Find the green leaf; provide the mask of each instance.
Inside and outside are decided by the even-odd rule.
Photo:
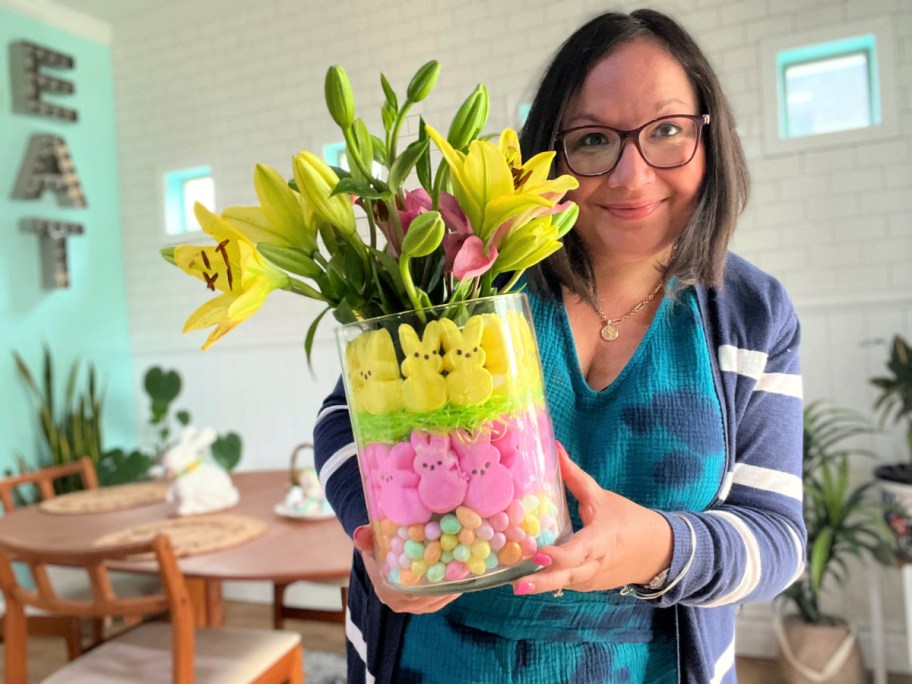
[[[189,412],[185,410],[181,410],[176,413],[176,419],[181,425],[185,427],[190,424],[191,420]]]
[[[146,373],[144,379],[144,385],[146,392],[154,403],[158,405],[167,407],[179,394],[181,390],[181,378],[177,371],[173,370],[165,371],[160,367],[156,366],[149,369]]]
[[[390,189],[394,192],[398,190],[420,158],[428,149],[430,143],[426,138],[425,140],[417,140],[408,145],[401,155],[394,160],[389,170],[388,183]]]
[[[384,74],[380,74],[381,84],[385,98],[385,103],[390,105],[394,110],[398,111],[398,102],[396,94]]]
[[[304,346],[308,367],[312,372],[311,356],[313,344],[318,326],[320,322],[327,312],[331,310],[331,307],[327,307],[313,320],[308,328],[305,338]]]
[[[232,470],[239,462],[241,458],[242,444],[240,436],[236,433],[231,432],[218,436],[211,446],[211,453],[214,460],[223,468],[227,471]]]
[[[357,181],[352,178],[340,179],[340,180],[333,190],[331,194],[335,195],[343,193],[352,194],[369,199],[387,199],[390,195],[389,190],[379,190],[365,182]]]

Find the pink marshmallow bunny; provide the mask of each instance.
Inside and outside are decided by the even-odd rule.
[[[414,468],[420,479],[418,490],[422,502],[434,513],[446,513],[454,510],[464,502],[468,486],[468,477],[460,470],[458,458],[450,449],[450,440],[447,434],[432,434],[422,430],[413,430],[411,437],[411,444],[415,451]]]
[[[385,516],[380,505],[381,484],[379,467],[381,462],[387,461],[391,446],[382,442],[368,443],[363,450],[365,462],[364,472],[367,485],[364,493],[369,514],[372,520],[380,520]]]
[[[377,476],[380,491],[379,502],[384,515],[398,525],[402,526],[428,522],[431,516],[431,511],[421,500],[418,491],[419,478],[413,469],[415,451],[408,442],[402,442],[392,447],[386,455],[378,459]]]
[[[501,462],[512,474],[515,490],[515,496],[519,497],[536,490],[541,479],[542,459],[541,447],[537,438],[538,426],[533,417],[527,411],[515,416],[503,415],[495,422],[494,435],[491,443],[501,454]]]
[[[514,486],[513,477],[508,469],[500,463],[500,452],[491,443],[491,433],[487,430],[481,430],[471,436],[464,430],[456,430],[452,437],[451,447],[459,457],[460,468],[470,478],[464,504],[483,517],[488,517],[506,509],[514,497]]]

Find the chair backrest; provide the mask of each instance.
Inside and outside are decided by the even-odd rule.
[[[23,474],[0,479],[0,506],[4,512],[9,512],[15,507],[14,494],[17,487],[31,484],[37,486],[40,492],[42,500],[53,498],[55,494],[53,482],[66,476],[79,475],[85,489],[94,489],[98,487],[97,475],[92,460],[86,456],[76,461],[64,465],[54,466]]]
[[[82,617],[122,616],[135,617],[170,612],[172,627],[173,681],[179,684],[193,683],[194,620],[190,598],[170,541],[166,535],[158,535],[154,540],[78,551],[58,550],[35,550],[23,545],[0,541],[0,586],[6,599],[6,682],[26,682],[26,627],[24,607],[31,606],[52,614]],[[105,565],[106,561],[130,559],[150,554],[155,556],[165,592],[161,594],[138,596],[119,596],[114,591]],[[48,572],[48,565],[65,565],[84,569],[93,597],[82,601],[60,597]],[[17,579],[12,566],[13,561],[25,564],[31,571],[35,589],[24,587]]]

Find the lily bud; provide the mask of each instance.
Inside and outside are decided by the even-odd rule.
[[[464,151],[472,140],[475,139],[487,121],[488,111],[488,95],[484,86],[479,85],[460,107],[454,117],[447,135],[447,140],[454,149]]]
[[[421,67],[413,77],[408,86],[407,91],[407,96],[410,102],[419,102],[428,96],[436,83],[440,68],[439,63],[435,60],[431,60]]]
[[[426,256],[434,252],[441,243],[445,232],[444,223],[438,211],[430,211],[418,215],[412,221],[402,243],[401,254],[402,259]]]
[[[302,197],[318,217],[329,223],[343,235],[353,235],[355,231],[355,219],[351,204],[346,194],[332,195],[333,190],[339,182],[338,177],[323,160],[309,152],[303,151],[293,158],[294,177]]]
[[[325,98],[329,112],[337,125],[344,130],[348,129],[354,121],[354,100],[350,82],[344,70],[338,66],[331,66],[327,72],[325,82]]]

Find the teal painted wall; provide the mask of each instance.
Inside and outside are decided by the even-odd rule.
[[[40,370],[42,344],[47,343],[53,351],[60,395],[70,366],[77,359],[94,363],[104,391],[103,448],[134,447],[137,442],[123,259],[119,199],[111,52],[109,47],[45,24],[18,13],[0,8],[0,464],[0,471],[13,466],[16,454],[23,454],[35,465],[39,434],[34,407],[15,371],[11,351],[17,350],[35,372]],[[42,71],[74,82],[74,95],[44,98],[78,110],[79,120],[75,123],[13,112],[10,67],[10,43],[26,40],[75,57],[75,69]],[[29,138],[36,133],[57,134],[66,140],[87,199],[87,208],[60,207],[54,193],[47,191],[36,201],[12,200],[12,193]],[[21,231],[19,223],[22,218],[48,218],[82,223],[85,233],[68,239],[70,288],[45,290],[42,283],[39,236]]]

